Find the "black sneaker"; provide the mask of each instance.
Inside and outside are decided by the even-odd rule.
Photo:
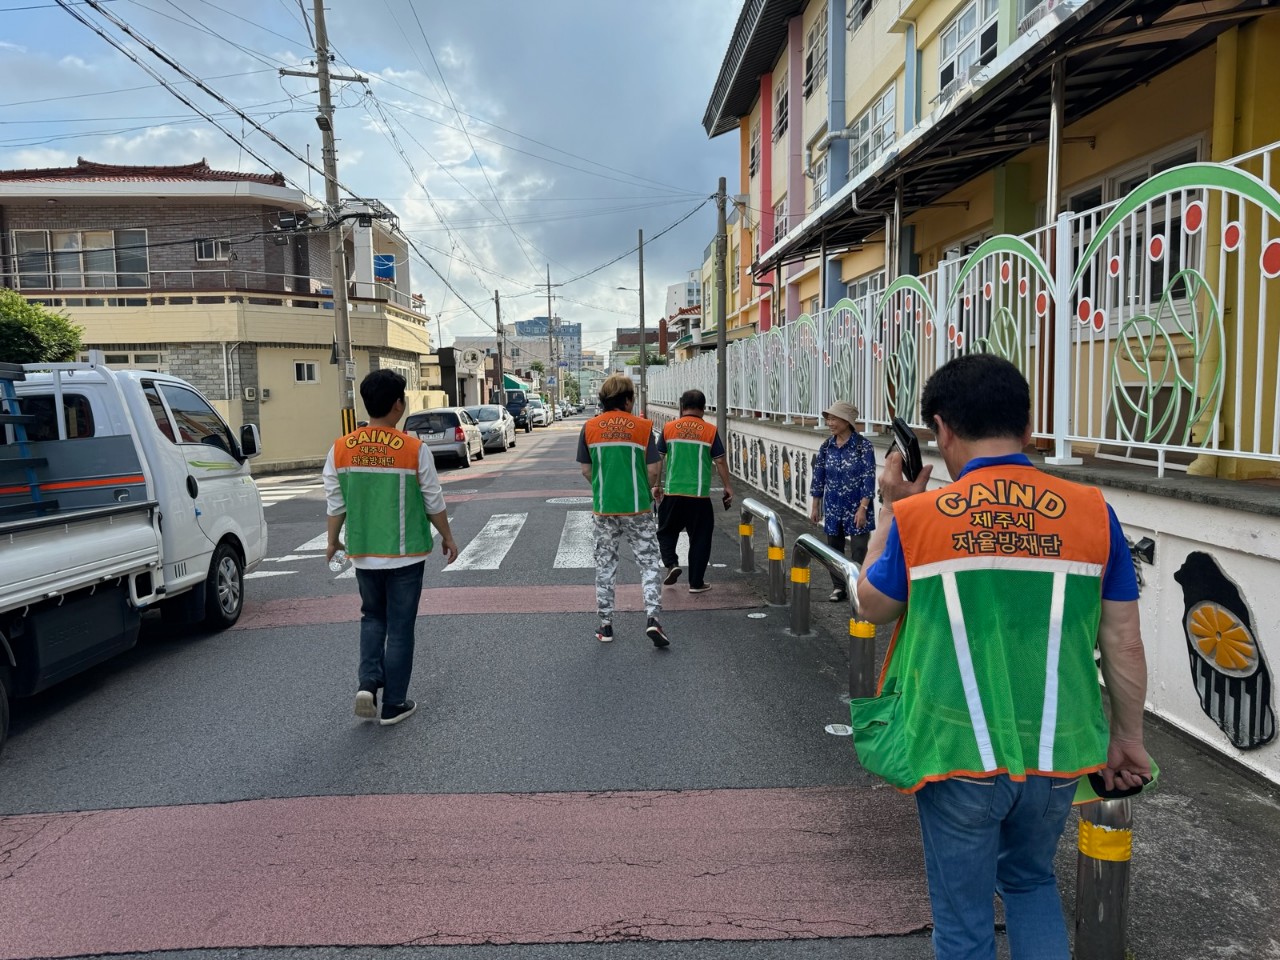
[[[848,600],[847,593],[844,589],[838,588],[833,590],[829,597],[829,602],[842,602]]]
[[[706,592],[711,589],[711,585],[705,583],[700,586],[690,586],[688,592],[691,594],[698,594]]]
[[[362,719],[377,719],[377,688],[369,685],[362,685],[355,696],[354,715]]]
[[[602,622],[598,628],[595,634],[596,639],[603,643],[611,642],[614,638],[612,624],[607,622]]]
[[[646,634],[651,640],[655,647],[660,649],[669,646],[669,641],[656,617],[649,617],[647,621]]]
[[[676,583],[682,572],[682,568],[678,566],[667,567],[663,579],[663,585],[672,585]]]
[[[406,719],[415,713],[417,709],[417,703],[411,699],[406,699],[405,703],[398,705],[389,705],[384,703],[381,713],[380,725],[394,725]]]

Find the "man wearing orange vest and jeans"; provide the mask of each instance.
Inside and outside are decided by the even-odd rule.
[[[372,372],[361,381],[360,394],[370,418],[368,425],[338,439],[329,453],[323,471],[328,517],[327,560],[344,548],[353,562],[361,598],[360,653],[355,715],[364,719],[377,718],[377,690],[384,689],[380,724],[394,725],[414,714],[418,704],[407,696],[414,655],[415,629],[426,558],[433,548],[432,525],[439,531],[447,564],[458,557],[431,451],[421,440],[395,429],[406,410],[405,378],[386,369]],[[345,522],[346,545],[339,539]]]
[[[659,500],[658,519],[658,540],[665,569],[664,585],[675,584],[680,572],[676,550],[680,530],[687,531],[689,539],[689,593],[704,593],[711,588],[705,581],[714,530],[714,514],[710,499],[712,469],[717,472],[723,485],[726,510],[732,501],[731,478],[725,462],[725,448],[715,426],[704,419],[706,400],[701,390],[684,391],[680,399],[681,417],[665,424],[657,449],[666,462],[661,488],[654,488]]]
[[[626,538],[630,543],[641,573],[647,619],[646,634],[658,649],[670,644],[657,618],[661,611],[660,556],[652,510],[651,487],[657,483],[661,463],[653,438],[653,422],[633,415],[634,385],[627,375],[613,374],[603,382],[599,394],[602,412],[585,423],[580,436],[577,455],[583,475],[592,485],[596,595],[600,624],[595,637],[603,643],[614,640],[613,621],[619,539]]]
[[[933,946],[939,960],[994,960],[994,895],[998,891],[1005,908],[1010,953],[1015,960],[1067,960],[1069,944],[1052,862],[1080,776],[1099,770],[1107,787],[1137,788],[1152,772],[1142,739],[1146,668],[1137,607],[1137,585],[1123,531],[1099,491],[1039,472],[1021,452],[1031,438],[1029,386],[1015,366],[993,355],[975,354],[953,359],[929,378],[920,402],[953,482],[927,491],[930,467],[907,483],[897,451],[887,457],[881,484],[884,522],[875,531],[857,589],[863,617],[879,624],[898,620],[881,675],[879,698],[853,703],[855,742],[865,767],[916,798],[934,921]],[[1098,646],[1112,711],[1105,719],[1093,653]]]

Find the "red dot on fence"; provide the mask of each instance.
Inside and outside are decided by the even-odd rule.
[[[1048,301],[1048,297],[1046,292],[1042,291],[1036,296],[1036,311],[1038,315],[1043,316],[1047,313]]]
[[[1011,264],[1007,262],[1001,263],[1000,272],[1001,278],[1004,282],[1008,282],[1011,278],[1012,273]]]
[[[924,334],[927,339],[931,339],[934,332],[934,326],[932,321],[926,321],[924,324]]]
[[[1093,319],[1093,327],[1097,332],[1101,332],[1104,330],[1106,323],[1106,317],[1103,311],[1099,310],[1095,312]]]
[[[1029,285],[1027,279],[1024,278],[1019,281],[1018,289],[1020,295],[1024,296],[1028,293]]]
[[[1204,220],[1204,207],[1198,200],[1188,205],[1184,214],[1183,222],[1185,231],[1193,234],[1198,232],[1203,224]]]
[[[1149,246],[1149,252],[1150,258],[1154,261],[1162,260],[1165,250],[1165,242],[1163,236],[1158,235],[1151,238]]]
[[[989,282],[985,284],[983,289],[984,297],[989,300],[993,297],[993,285]]]
[[[1112,257],[1109,263],[1109,271],[1111,276],[1115,277],[1119,275],[1121,267],[1121,262],[1119,257]]]
[[[1242,238],[1242,229],[1239,223],[1234,222],[1225,227],[1223,238],[1225,247],[1230,251],[1236,250],[1240,245]]]
[[[1273,278],[1280,276],[1280,240],[1272,240],[1263,251],[1261,259],[1261,269],[1266,277]]]
[[[1077,313],[1079,319],[1081,323],[1086,323],[1093,312],[1091,301],[1087,298],[1083,298],[1079,303]]]

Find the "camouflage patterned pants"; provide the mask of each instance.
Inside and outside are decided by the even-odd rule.
[[[650,511],[640,514],[616,516],[594,515],[594,558],[596,566],[596,593],[599,616],[602,622],[611,622],[614,614],[615,588],[619,554],[619,540],[625,537],[631,545],[637,564],[641,571],[646,616],[655,617],[661,612],[661,562],[656,530],[656,521]]]

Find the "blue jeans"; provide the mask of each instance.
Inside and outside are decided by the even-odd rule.
[[[1004,904],[1011,956],[1016,960],[1069,960],[1069,948],[1064,917],[1054,869],[1054,856],[1074,797],[1076,781],[1029,775],[1024,783],[1002,775],[988,779],[956,778],[930,783],[916,793],[934,923],[933,944],[937,960],[995,960],[993,893],[998,891]]]
[[[417,613],[421,594],[425,562],[383,570],[355,570],[362,603],[361,608],[359,681],[362,688],[384,686],[382,703],[396,705],[405,703],[413,662]]]

